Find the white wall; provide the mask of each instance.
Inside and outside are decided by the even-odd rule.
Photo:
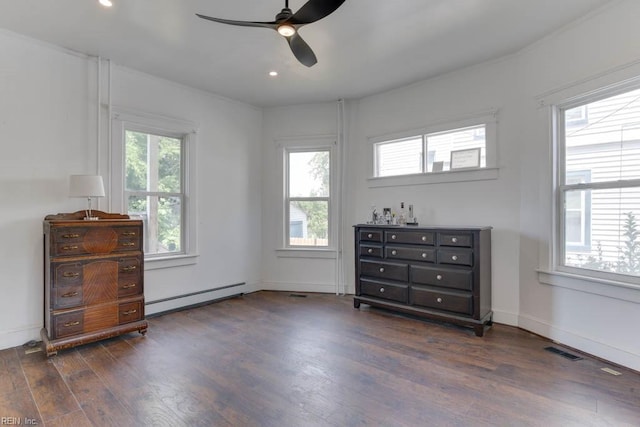
[[[68,198],[68,175],[76,173],[95,173],[98,169],[97,153],[101,152],[101,172],[108,183],[105,151],[107,123],[102,123],[102,143],[98,145],[97,126],[97,61],[7,32],[0,32],[0,51],[3,57],[0,67],[0,140],[3,146],[0,161],[0,196],[4,202],[0,214],[0,233],[3,243],[0,255],[0,348],[15,346],[37,338],[43,323],[43,254],[42,221],[46,214],[76,211],[86,206],[86,200]],[[260,280],[261,236],[261,190],[260,186],[262,113],[260,109],[214,96],[116,66],[112,73],[112,104],[150,113],[187,120],[199,124],[197,139],[197,213],[200,258],[195,265],[145,272],[145,297],[149,301],[245,282],[245,286],[149,306],[149,313],[194,303],[235,293],[253,291]],[[107,67],[103,67],[102,82],[107,81]],[[108,200],[102,200],[99,207],[105,210]],[[108,98],[103,89],[103,103]]]

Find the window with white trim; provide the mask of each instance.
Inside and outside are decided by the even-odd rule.
[[[195,200],[190,196],[195,190],[195,125],[179,120],[142,113],[116,112],[112,124],[112,171],[111,180],[112,210],[128,214],[132,218],[142,220],[144,225],[144,246],[146,269],[161,268],[195,263],[197,244],[195,213]]]
[[[624,282],[640,284],[640,88],[628,89],[610,88],[556,105],[557,185],[557,231],[555,241],[555,260],[558,270],[583,275]]]

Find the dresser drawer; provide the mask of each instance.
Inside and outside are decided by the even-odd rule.
[[[134,301],[136,302],[125,303],[119,304],[118,314],[119,324],[124,324],[140,320],[143,318],[143,305],[142,301]]]
[[[408,281],[408,264],[380,262],[361,260],[360,263],[360,270],[361,276],[368,276],[400,281]]]
[[[435,233],[427,231],[410,231],[401,229],[399,230],[391,230],[385,231],[385,239],[386,243],[401,243],[412,244],[435,245]]]
[[[447,311],[467,315],[473,315],[472,295],[468,294],[464,294],[442,291],[437,291],[416,286],[412,286],[410,298],[413,305]]]
[[[74,311],[74,312],[58,314],[53,316],[53,329],[55,336],[52,338],[60,338],[75,335],[83,332],[84,328],[84,315],[83,311]]]
[[[371,230],[363,229],[365,230],[360,230],[359,233],[358,237],[360,241],[377,242],[382,243],[383,239],[383,235],[382,231],[378,230]]]
[[[133,278],[123,277],[119,278],[118,285],[118,298],[123,298],[128,296],[132,296],[142,294],[143,288],[140,278],[139,277]]]
[[[419,284],[458,289],[463,290],[471,291],[473,283],[473,274],[471,270],[458,270],[434,267],[411,265],[410,270],[411,282],[414,284]]]
[[[74,286],[82,284],[83,280],[83,264],[78,262],[76,263],[65,263],[57,264],[55,263],[51,264],[51,273],[53,277],[53,287],[57,287]]]
[[[112,225],[114,226],[91,227],[87,226],[81,227],[64,227],[58,228],[54,227],[52,231],[51,252],[51,256],[72,256],[90,254],[105,254],[117,251],[141,251],[141,242],[140,229],[137,227]]]
[[[473,251],[470,249],[443,248],[442,247],[438,249],[437,257],[438,263],[443,264],[447,264],[469,266],[473,266]]]
[[[385,257],[388,259],[400,259],[421,261],[434,263],[436,260],[436,253],[435,248],[427,247],[408,247],[387,245],[385,248]]]
[[[439,232],[438,235],[439,245],[442,246],[465,247],[473,247],[473,236],[471,233],[455,232],[448,233],[446,232]]]
[[[361,244],[359,252],[360,252],[360,256],[380,258],[384,257],[383,256],[383,251],[382,246],[376,245],[369,245]]]
[[[83,302],[83,287],[79,285],[72,286],[56,287],[51,289],[52,294],[51,299],[51,308],[56,309],[61,309],[81,306]]]
[[[141,273],[141,269],[140,260],[138,257],[126,257],[118,260],[118,274],[120,278],[130,277],[134,276],[139,277]]]
[[[366,280],[360,280],[360,290],[362,295],[365,295],[394,301],[406,304],[408,301],[408,285],[396,284],[383,282]]]

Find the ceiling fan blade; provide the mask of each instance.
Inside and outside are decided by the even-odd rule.
[[[272,29],[277,29],[276,22],[262,22],[240,21],[232,20],[217,18],[199,14],[196,14],[199,18],[220,23],[238,26],[251,27],[262,27]]]
[[[310,67],[317,63],[317,59],[314,53],[308,44],[297,33],[290,37],[285,37],[287,40],[294,55],[299,61],[299,62],[308,67]]]
[[[300,8],[292,17],[287,20],[290,23],[297,25],[302,25],[311,23],[319,20],[331,14],[343,4],[345,0],[310,0]]]

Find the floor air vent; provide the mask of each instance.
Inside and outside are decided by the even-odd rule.
[[[300,294],[295,294],[293,293],[288,296],[292,297],[301,298],[306,298],[307,296],[308,295]]]
[[[557,348],[549,346],[550,347],[545,347],[545,351],[546,350],[559,355],[563,357],[573,361],[582,360],[582,357],[577,356],[566,352]]]

